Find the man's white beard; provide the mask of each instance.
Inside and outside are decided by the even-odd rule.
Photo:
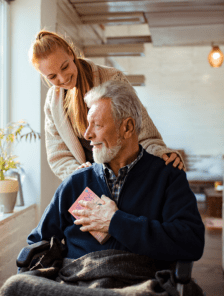
[[[120,150],[121,148],[121,142],[119,138],[117,144],[117,145],[111,148],[107,148],[104,144],[103,142],[102,144],[102,148],[100,150],[96,149],[93,149],[93,157],[95,162],[98,163],[108,163],[113,159],[114,159]]]

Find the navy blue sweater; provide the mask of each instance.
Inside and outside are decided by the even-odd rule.
[[[104,176],[103,165],[94,163],[91,167],[78,170],[61,183],[51,202],[46,209],[38,225],[31,233],[28,237],[28,243],[31,244],[43,240],[49,240],[54,235],[60,239],[64,238],[68,249],[67,257],[76,259],[90,252],[108,249],[115,249],[128,251],[142,255],[146,255],[153,259],[169,261],[184,260],[199,260],[203,253],[204,243],[204,226],[197,208],[196,199],[190,188],[184,171],[173,168],[172,164],[166,166],[163,160],[144,151],[143,157],[140,160],[131,170],[126,179],[120,194],[118,205],[119,210],[113,216],[110,224],[109,231],[111,237],[106,243],[102,245],[89,233],[80,231],[80,226],[74,224],[75,218],[67,211],[87,186],[99,196],[103,194],[111,198],[111,194]]]

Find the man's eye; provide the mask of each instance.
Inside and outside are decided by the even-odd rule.
[[[61,69],[64,70],[68,68],[68,65],[67,65],[63,68]]]

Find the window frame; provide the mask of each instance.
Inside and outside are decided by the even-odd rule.
[[[9,76],[10,70],[10,6],[8,2],[4,0],[0,0],[0,45],[1,43],[0,52],[0,108],[0,128],[4,128],[9,121],[10,117],[10,90],[10,74]]]

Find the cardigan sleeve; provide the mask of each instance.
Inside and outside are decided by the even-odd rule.
[[[75,171],[80,164],[76,159],[67,146],[60,135],[57,129],[51,112],[50,103],[52,99],[53,95],[53,87],[48,92],[47,97],[44,108],[45,114],[45,138],[47,155],[47,159],[51,169],[56,176],[60,179],[63,180],[73,172]]]

